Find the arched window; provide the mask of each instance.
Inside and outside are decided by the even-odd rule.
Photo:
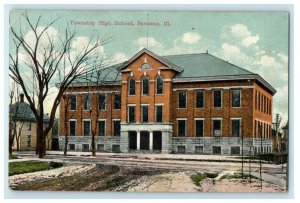
[[[129,91],[129,95],[135,95],[135,84],[136,82],[134,77],[131,77],[129,80],[129,88],[128,86]]]
[[[156,94],[163,94],[163,78],[160,76],[159,75],[156,79]]]
[[[143,76],[142,83],[142,94],[144,95],[148,95],[149,93],[149,77],[145,76],[144,78]]]

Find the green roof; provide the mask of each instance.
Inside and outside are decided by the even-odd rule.
[[[36,120],[35,116],[30,107],[30,105],[24,102],[23,102],[20,101],[15,103],[10,106],[10,111],[12,118],[18,121],[30,121],[34,122]],[[49,120],[49,116],[45,114],[44,115],[44,122],[48,122]]]
[[[176,71],[176,74],[174,80],[178,82],[185,81],[190,81],[190,79],[203,80],[203,81],[214,80],[221,80],[254,79],[258,81],[270,90],[274,95],[276,91],[273,87],[257,74],[253,73],[228,62],[212,55],[208,53],[189,54],[173,55],[163,56],[159,56],[152,52],[146,49],[142,49],[130,59],[128,61],[104,68],[101,69],[89,74],[87,81],[85,76],[73,82],[74,86],[100,85],[111,84],[121,84],[121,76],[120,72],[124,69],[137,58],[142,54],[146,53],[158,60],[164,64],[168,67]]]
[[[236,66],[221,59],[211,55],[207,53],[202,53],[198,54],[190,54],[178,55],[162,56],[163,59],[167,60],[176,65],[182,68],[183,70],[177,77],[181,78],[182,77],[205,77],[216,76],[239,75],[248,75],[253,73],[241,68]]]

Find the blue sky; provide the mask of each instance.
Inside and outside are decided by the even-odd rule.
[[[92,34],[100,34],[100,36],[112,36],[112,41],[98,50],[105,58],[110,59],[114,62],[119,62],[130,58],[141,49],[147,46],[147,26],[139,26],[137,21],[146,22],[148,13],[148,21],[161,24],[158,26],[148,26],[148,49],[160,55],[164,55],[194,53],[208,52],[229,62],[255,73],[259,74],[277,90],[274,100],[274,106],[273,113],[279,113],[283,118],[283,124],[287,121],[288,113],[288,36],[289,32],[287,12],[188,12],[176,11],[172,12],[154,11],[132,11],[128,12],[124,11],[36,11],[28,11],[28,15],[35,21],[40,14],[42,17],[41,22],[41,26],[48,24],[50,21],[58,17],[61,17],[51,28],[52,33],[54,38],[60,35],[66,27],[68,25],[76,30],[77,38],[74,43],[80,48]],[[10,15],[10,22],[13,27],[21,27],[26,32],[27,27],[20,15],[20,11],[13,11]],[[128,26],[114,25],[115,21],[122,22],[133,22],[135,26]],[[99,21],[108,21],[113,25],[109,26],[100,26]],[[89,22],[89,26],[80,24],[74,25],[74,22]],[[168,21],[170,26],[163,26],[163,21]],[[51,105],[51,99],[48,100],[50,107]]]

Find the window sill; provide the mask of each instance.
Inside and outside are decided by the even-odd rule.
[[[234,109],[239,109],[243,107],[230,107]]]
[[[195,109],[200,110],[204,110],[206,108],[204,107],[195,107]]]
[[[164,96],[164,94],[155,94],[155,96]]]

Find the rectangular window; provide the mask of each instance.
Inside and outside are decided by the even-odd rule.
[[[196,94],[196,108],[203,108],[204,106],[204,92],[202,91],[198,91]]]
[[[90,110],[91,104],[91,95],[89,94],[84,94],[84,110]]]
[[[77,99],[76,95],[71,95],[70,98],[71,100],[70,105],[70,109],[72,110],[76,110],[77,106],[76,108],[77,103],[76,99],[77,101]]]
[[[104,144],[97,144],[97,151],[104,151]]]
[[[31,147],[31,135],[27,135],[27,147]]]
[[[128,109],[128,121],[131,122],[135,122],[135,106],[129,106]]]
[[[240,153],[240,147],[238,146],[234,147],[231,147],[231,155],[239,155]]]
[[[221,99],[222,101],[222,95],[221,90],[215,90],[214,93],[214,107],[221,107],[221,102],[222,104]]]
[[[199,154],[203,154],[203,146],[195,146],[195,153]]]
[[[232,107],[240,107],[241,105],[241,100],[240,102],[241,95],[241,91],[239,90],[233,90],[232,93]]]
[[[221,136],[221,131],[222,133],[221,128],[221,120],[213,120],[213,135],[217,137]]]
[[[142,106],[142,122],[148,122],[148,106]]]
[[[69,150],[71,151],[75,151],[75,144],[69,144]]]
[[[76,121],[69,121],[70,129],[70,136],[75,136],[76,134]]]
[[[196,120],[196,137],[203,137],[204,122],[204,120]]]
[[[186,108],[186,92],[179,92],[179,106],[177,107],[182,108]]]
[[[185,137],[186,125],[186,120],[178,120],[178,136],[181,137]]]
[[[100,120],[99,122],[98,120],[98,131],[99,129],[98,133],[99,131],[99,136],[105,136],[105,121],[104,120]]]
[[[156,122],[162,122],[163,108],[163,106],[156,106]]]
[[[90,121],[83,121],[83,123],[84,133],[83,131],[84,136],[90,136],[90,129],[91,125],[90,127]]]
[[[185,151],[185,146],[177,146],[177,152],[180,153],[184,154],[186,150]]]
[[[106,95],[104,94],[99,94],[99,110],[105,110],[106,106]]]
[[[114,105],[115,109],[121,109],[121,94],[120,93],[116,93],[115,96],[115,104]]]
[[[121,125],[120,124],[120,120],[114,120],[114,136],[120,136],[120,131]]]
[[[87,152],[89,151],[89,144],[82,144],[82,151]]]
[[[214,146],[212,147],[213,153],[214,154],[221,154],[221,146]]]
[[[237,120],[231,120],[232,124],[232,137],[240,137],[240,134],[241,124],[239,119],[235,119]]]

